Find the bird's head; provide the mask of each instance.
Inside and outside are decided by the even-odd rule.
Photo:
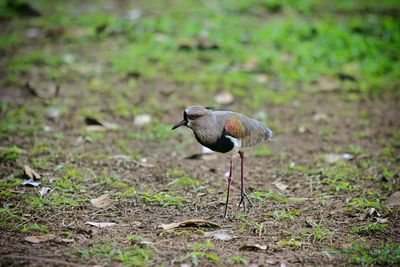
[[[191,106],[193,107],[188,107],[183,113],[183,119],[172,127],[172,131],[173,130],[181,126],[185,126],[191,128],[196,125],[201,121],[205,120],[209,115],[212,115],[212,111],[204,107],[200,106]]]

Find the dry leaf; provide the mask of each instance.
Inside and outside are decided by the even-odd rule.
[[[138,20],[142,15],[142,11],[139,9],[133,9],[129,11],[128,12],[128,16],[127,14],[128,19],[134,21],[134,20]]]
[[[315,89],[319,91],[332,91],[340,89],[341,85],[340,80],[337,78],[328,76],[324,76],[326,77],[323,77],[317,82],[316,87]]]
[[[260,60],[258,56],[251,56],[245,63],[243,66],[244,70],[248,71],[252,71],[256,70],[257,66],[258,67]]]
[[[182,227],[188,227],[192,226],[199,227],[201,226],[206,227],[213,227],[217,228],[221,227],[217,224],[216,223],[200,219],[191,219],[185,221],[167,224],[163,224],[159,225],[159,228],[163,228],[165,230],[171,230],[175,228]]]
[[[353,155],[348,153],[345,153],[342,155],[343,159],[347,160],[351,160],[355,157]]]
[[[92,199],[90,201],[94,207],[99,208],[104,208],[110,205],[112,201],[111,200],[108,194],[104,194],[100,196],[100,197]]]
[[[152,118],[150,114],[138,114],[140,115],[136,115],[134,119],[133,124],[137,126],[141,126],[149,123],[152,121]]]
[[[209,50],[221,48],[218,44],[211,41],[209,39],[207,34],[203,34],[199,36],[194,38],[179,38],[181,39],[177,40],[179,50],[192,50],[196,49],[201,50]]]
[[[230,104],[234,101],[234,97],[232,93],[225,91],[218,93],[215,97],[215,99],[216,103],[224,105]]]
[[[25,237],[25,241],[32,243],[40,243],[55,239],[56,237],[56,235],[50,234],[42,234],[44,235],[34,236],[29,236]]]
[[[255,244],[253,245],[245,245],[239,248],[241,249],[238,250],[245,251],[255,251],[266,250],[267,248],[267,246],[265,245]]]
[[[24,165],[24,171],[25,175],[26,175],[32,180],[37,180],[41,178],[41,176],[33,169],[28,166],[29,165]]]
[[[105,131],[108,129],[100,125],[90,125],[86,127],[86,131],[89,132],[98,132]],[[91,141],[90,139],[89,144]]]
[[[256,77],[256,81],[259,83],[267,83],[269,79],[269,77],[267,75],[263,74],[258,74]]]
[[[57,107],[50,107],[47,112],[46,116],[48,116],[46,117],[53,120],[57,120],[60,117],[61,113],[61,108]]]
[[[89,222],[85,222],[85,224],[93,226],[100,228],[103,228],[112,226],[116,224],[117,223],[111,222],[93,222],[87,221]]]
[[[400,207],[400,191],[398,191],[394,193],[387,199],[386,204],[389,206]]]
[[[322,121],[324,122],[328,122],[329,120],[329,116],[325,113],[317,113],[311,118],[315,121],[318,122]]]
[[[85,119],[85,123],[88,125],[87,128],[88,131],[103,131],[106,129],[118,129],[119,127],[117,124],[105,121],[105,120],[98,119],[91,117],[86,117]]]
[[[47,187],[42,187],[38,192],[40,196],[41,197],[42,197],[51,191],[51,188]]]
[[[288,185],[284,183],[278,181],[273,183],[279,190],[283,191],[287,189],[288,187]]]
[[[386,218],[376,218],[377,222],[383,224],[388,223],[388,219]]]
[[[333,164],[336,163],[342,159],[341,155],[337,154],[329,153],[331,154],[326,154],[322,157],[324,157],[324,161],[329,164]]]
[[[39,186],[39,185],[42,183],[38,181],[34,181],[31,179],[27,180],[24,180],[22,183],[22,185],[27,185],[35,187]]]
[[[219,231],[206,232],[204,235],[204,237],[209,237],[213,238],[217,240],[228,241],[234,238],[227,232],[229,231],[223,230],[217,230]]]

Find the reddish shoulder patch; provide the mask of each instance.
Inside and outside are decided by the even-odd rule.
[[[228,120],[225,125],[225,128],[228,133],[236,138],[243,138],[245,134],[245,129],[243,124],[241,120],[237,117],[236,117]]]

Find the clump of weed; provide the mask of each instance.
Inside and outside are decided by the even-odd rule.
[[[175,196],[170,194],[166,192],[161,192],[154,194],[150,192],[139,192],[139,196],[145,201],[150,203],[157,204],[163,206],[179,206],[183,204],[186,200],[183,198],[179,196]]]
[[[268,191],[269,192],[259,192],[257,191],[252,193],[249,197],[254,200],[256,201],[260,201],[273,200],[281,203],[298,202],[302,202],[306,200],[303,198],[291,198],[283,196],[274,190],[270,188]]]
[[[15,162],[20,156],[23,152],[24,151],[20,148],[14,145],[12,146],[4,147],[0,148],[0,161],[9,162]]]
[[[381,232],[389,226],[389,225],[385,223],[381,224],[383,223],[374,222],[374,223],[365,224],[357,227],[353,227],[352,229],[352,233],[362,234],[366,234],[366,235],[375,233],[380,232]]]
[[[292,239],[290,240],[281,240],[277,242],[277,245],[280,246],[287,246],[300,247],[302,246],[302,242],[297,240]]]
[[[81,249],[75,249],[71,252],[80,255],[87,260],[95,262],[101,262],[110,264],[113,260],[121,262],[124,266],[148,266],[155,254],[153,249],[149,247],[143,247],[136,245],[134,245],[127,249],[121,249],[110,243],[105,243],[101,244],[96,244],[89,248]]]
[[[393,265],[400,264],[400,244],[396,243],[389,244],[391,243],[382,242],[377,246],[373,246],[364,242],[365,243],[356,243],[350,248],[344,250],[344,253],[350,255],[350,261],[355,264],[362,265],[376,265],[374,264],[383,265]]]
[[[202,259],[208,259],[214,262],[214,263],[218,263],[222,261],[221,260],[216,254],[210,252],[213,246],[213,242],[209,240],[205,242],[192,245],[190,249],[191,250],[183,259],[183,260],[190,259],[194,266],[200,265],[198,264],[201,263]]]
[[[286,209],[288,210],[278,210],[271,212],[266,213],[266,216],[275,218],[280,219],[287,219],[294,220],[300,215],[301,211],[301,209],[296,209],[292,210]]]

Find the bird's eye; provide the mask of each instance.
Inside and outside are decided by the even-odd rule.
[[[192,115],[188,115],[188,117],[190,120],[194,120],[200,117],[200,115],[196,114],[190,114]]]

